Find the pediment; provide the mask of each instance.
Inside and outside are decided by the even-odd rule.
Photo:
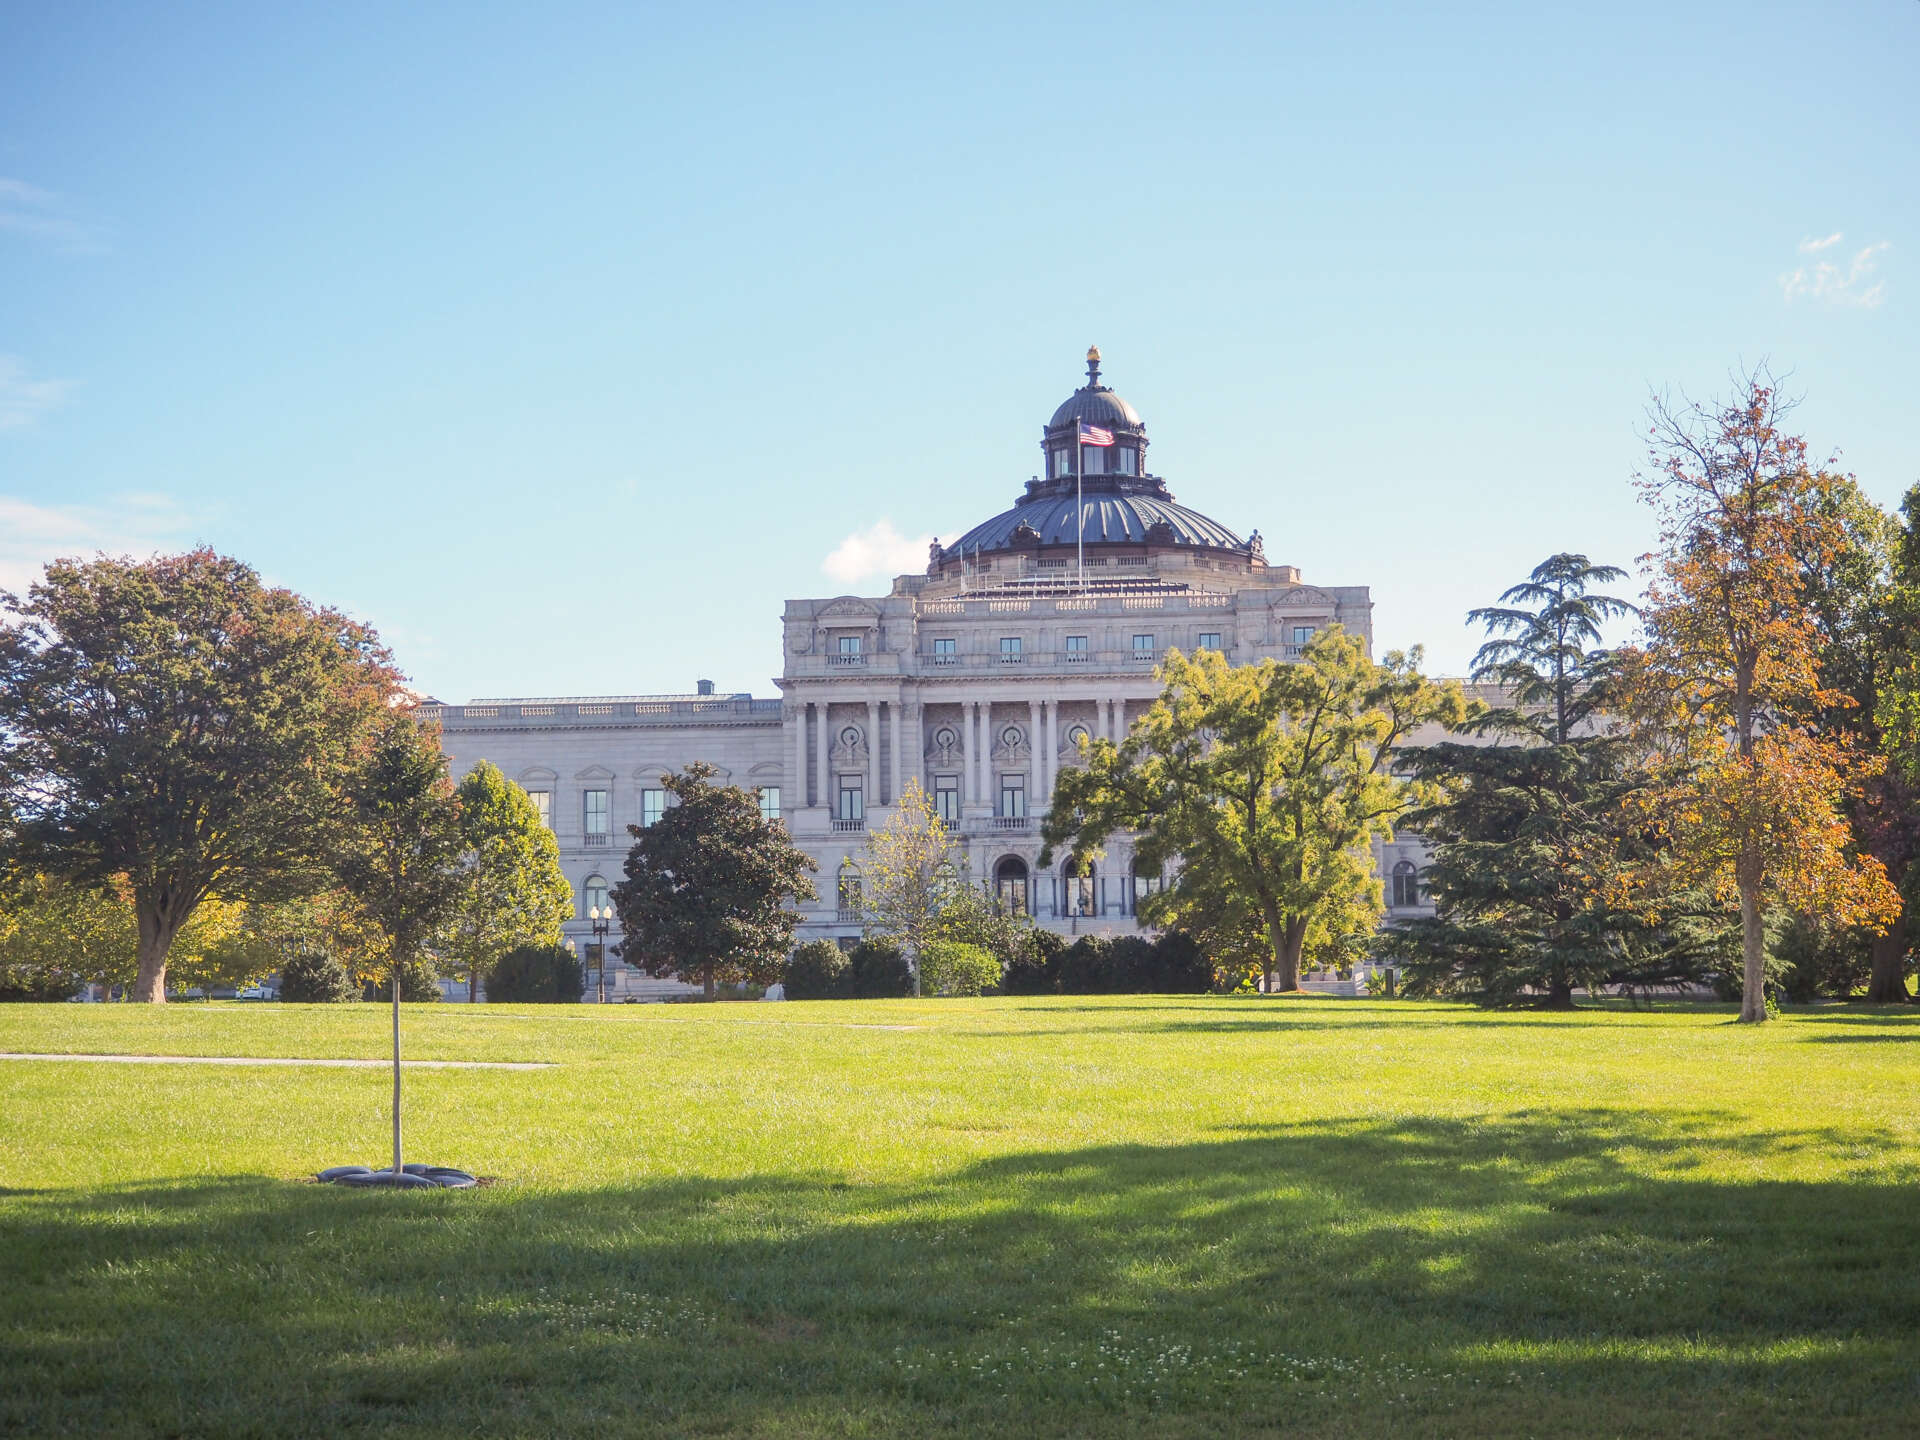
[[[1318,610],[1335,608],[1337,603],[1333,595],[1320,588],[1302,585],[1290,588],[1274,598],[1271,605],[1277,609],[1311,609]]]
[[[850,595],[837,598],[824,605],[816,614],[816,618],[823,621],[838,619],[855,619],[871,622],[878,621],[880,610],[873,602]]]
[[[602,766],[596,764],[576,773],[573,778],[580,781],[611,781],[616,778],[614,772]]]
[[[538,785],[549,785],[557,781],[558,774],[549,768],[536,766],[522,770],[516,778],[523,788],[527,788]]]
[[[753,765],[748,772],[750,778],[762,780],[778,779],[783,776],[785,767],[781,762],[765,761]]]

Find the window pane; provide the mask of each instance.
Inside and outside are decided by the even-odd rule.
[[[779,787],[759,787],[757,792],[762,821],[770,823],[780,819],[781,807],[781,792]]]
[[[942,821],[950,823],[959,819],[958,776],[937,776],[935,780],[934,803],[935,812]]]
[[[1011,774],[1002,776],[1000,815],[1010,818],[1024,818],[1026,814],[1025,776]]]
[[[541,824],[550,829],[552,828],[551,811],[551,792],[545,790],[527,791],[528,796],[535,808]]]
[[[608,792],[602,789],[584,791],[584,832],[591,835],[604,835],[608,833]]]
[[[956,640],[952,638],[938,638],[933,643],[933,653],[937,655],[953,655],[956,650]]]
[[[1021,637],[1013,636],[1000,638],[1000,649],[1002,654],[1017,654],[1021,652]]]
[[[1315,629],[1310,626],[1294,626],[1293,631],[1293,644],[1305,644],[1311,641]]]
[[[864,818],[863,793],[861,778],[844,776],[840,778],[838,819],[847,820],[859,820]]]
[[[651,826],[659,820],[664,812],[666,792],[662,789],[643,789],[641,793],[641,823],[643,827]]]
[[[860,653],[861,645],[861,637],[856,635],[845,635],[838,637],[837,641],[839,654],[855,654]]]
[[[1151,652],[1154,648],[1154,637],[1150,634],[1135,634],[1133,638],[1133,647],[1136,652]]]
[[[1088,637],[1084,635],[1068,635],[1066,639],[1066,648],[1069,653],[1085,653],[1088,647]]]
[[[1199,648],[1204,649],[1219,650],[1221,637],[1219,632],[1201,632],[1198,640]]]

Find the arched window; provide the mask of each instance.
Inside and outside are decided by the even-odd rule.
[[[1417,868],[1411,861],[1401,860],[1392,868],[1390,904],[1396,908],[1416,907],[1420,904],[1420,888]]]
[[[995,870],[996,890],[1002,908],[1008,915],[1025,915],[1029,909],[1029,871],[1026,862],[1017,856],[1008,856],[1000,861]]]
[[[589,918],[595,910],[606,911],[609,907],[608,887],[606,881],[597,874],[588,878],[583,884],[581,918]]]
[[[843,861],[839,869],[837,879],[837,902],[840,920],[845,921],[857,920],[861,909],[861,875],[857,866],[850,858]]]
[[[1090,862],[1077,866],[1070,861],[1063,868],[1063,887],[1067,915],[1091,917],[1097,915],[1097,892],[1095,868]]]

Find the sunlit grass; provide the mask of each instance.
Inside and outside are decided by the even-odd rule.
[[[1920,1410],[1920,1015],[1824,1010],[1749,1029],[1715,1008],[1503,1016],[1422,1004],[1181,998],[587,1008],[415,1007],[404,1021],[411,1056],[556,1062],[554,1070],[409,1072],[409,1156],[499,1178],[483,1192],[380,1196],[301,1183],[320,1165],[383,1157],[387,1081],[383,1071],[0,1062],[0,1433],[286,1435],[397,1428],[420,1434],[1459,1434],[1911,1434]],[[0,1007],[0,1051],[378,1058],[388,1042],[379,1006]]]

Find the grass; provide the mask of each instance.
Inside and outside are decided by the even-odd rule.
[[[1184,997],[591,1008],[416,1006],[404,1018],[411,1055],[556,1062],[545,1072],[423,1071],[408,1075],[409,1156],[500,1177],[481,1192],[379,1195],[300,1183],[322,1164],[381,1161],[387,1117],[382,1072],[0,1062],[0,1435],[461,1435],[1913,1435],[1920,1420],[1920,1014],[1817,1009],[1748,1029],[1717,1008],[1504,1015],[1409,1003]],[[379,1006],[0,1006],[0,1051],[378,1057],[387,1039]]]

